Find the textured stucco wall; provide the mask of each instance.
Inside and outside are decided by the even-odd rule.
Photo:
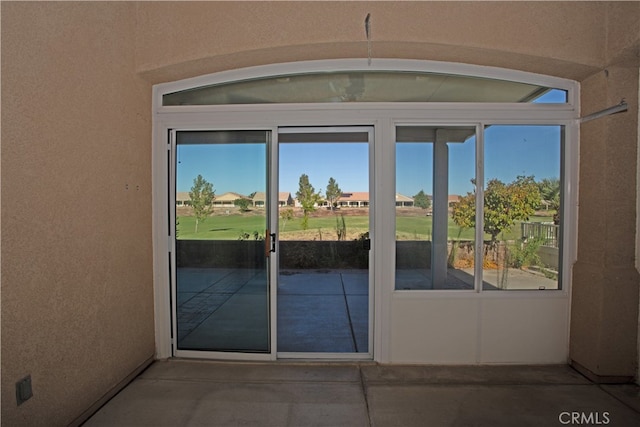
[[[579,80],[598,71],[606,60],[606,7],[603,3],[587,2],[365,2],[212,2],[201,4],[175,2],[141,3],[138,10],[137,67],[144,75],[155,83],[168,81],[230,69],[263,64],[330,58],[367,58],[367,49],[364,22],[367,13],[371,13],[373,57],[425,59],[488,65],[529,71]]]
[[[640,3],[607,4],[607,62],[601,71],[583,80],[581,90],[583,116],[617,104],[624,98],[628,104],[628,111],[586,123],[581,126],[580,150],[578,259],[574,269],[570,349],[570,358],[596,379],[606,381],[632,377],[638,372],[638,322],[640,281],[634,251],[626,250],[637,246],[638,168],[638,89],[640,57]]]
[[[640,197],[636,197],[636,202],[636,270],[640,273]],[[636,194],[640,194],[640,165],[640,140],[640,107],[638,110],[638,145],[636,166],[637,174],[636,189]],[[637,347],[638,354],[636,380],[636,383],[640,384],[640,307],[639,305],[638,330],[638,349]],[[638,74],[638,103],[640,106],[640,71]],[[640,305],[640,286],[639,288],[639,304]]]
[[[635,247],[636,209],[637,131],[638,99],[629,95],[638,91],[638,68],[613,66],[583,81],[582,87],[582,109],[587,114],[616,104],[626,95],[630,111],[582,124],[581,128],[579,233],[578,260],[575,266],[572,300],[571,343],[571,359],[601,377],[634,376],[637,362],[637,339],[638,309],[638,272],[635,266],[635,253],[627,249]]]
[[[150,85],[135,76],[134,39],[135,20],[134,5],[123,3],[14,3],[2,2],[2,307],[2,426],[67,425],[154,353],[152,275],[150,165]],[[15,381],[31,373],[34,397],[16,407]]]

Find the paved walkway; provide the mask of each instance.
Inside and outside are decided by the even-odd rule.
[[[483,367],[383,366],[372,363],[355,364],[245,363],[171,360],[156,362],[98,412],[86,423],[86,427],[189,426],[251,426],[304,427],[308,426],[349,427],[367,426],[438,427],[454,426],[497,427],[531,427],[573,425],[604,425],[630,427],[640,425],[640,388],[634,385],[600,386],[593,384],[567,366],[487,366]],[[582,423],[569,423],[573,416]]]

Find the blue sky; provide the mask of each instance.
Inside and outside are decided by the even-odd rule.
[[[244,144],[178,145],[177,152],[177,180],[176,187],[178,192],[189,192],[192,186],[194,178],[199,174],[212,184],[217,195],[227,192],[235,192],[246,195],[256,191],[266,191],[266,145],[246,143]]]
[[[264,144],[239,144],[193,145],[178,145],[177,191],[189,191],[195,177],[199,174],[212,183],[218,195],[231,191],[246,195],[256,191],[266,191],[266,148]],[[494,125],[485,130],[485,181],[495,177],[505,182],[513,181],[518,175],[534,175],[536,180],[559,177],[560,165],[560,126],[510,126]],[[324,193],[330,177],[334,177],[343,191],[368,191],[368,145],[361,143],[281,143],[280,148],[280,191],[297,192],[300,174],[306,173],[315,189]],[[397,175],[396,190],[400,193],[411,197],[422,189],[428,194],[432,194],[432,161],[433,145],[429,143],[399,143],[396,153]],[[474,190],[470,180],[475,175],[475,136],[462,143],[449,143],[449,194],[462,194]]]

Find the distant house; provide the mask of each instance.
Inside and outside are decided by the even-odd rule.
[[[395,203],[396,207],[412,207],[414,206],[414,202],[413,198],[397,193],[396,194],[395,199]]]
[[[242,198],[247,199],[247,197],[235,192],[227,192],[219,196],[215,196],[213,202],[214,207],[234,207],[234,200]],[[176,206],[191,206],[191,200],[189,192],[176,192]]]
[[[279,192],[279,206],[283,207],[284,206],[291,206],[295,203],[292,197],[290,192]]]
[[[231,207],[235,206],[234,201],[238,199],[248,199],[248,197],[234,192],[227,192],[215,197],[213,203],[214,207]]]
[[[176,195],[176,206],[190,206],[191,204],[191,199],[189,193],[190,192],[177,192]]]
[[[461,197],[460,195],[449,195],[448,198],[448,206],[450,209],[453,208],[454,205],[460,201]]]
[[[369,207],[369,192],[354,192],[346,193],[348,192],[343,192],[341,197],[338,199],[337,203],[339,207]]]
[[[337,207],[369,207],[369,192],[343,192],[341,196],[335,201]],[[317,206],[330,207],[330,203],[326,200],[322,200]],[[301,206],[300,202],[296,198],[295,202],[295,206]]]
[[[294,201],[292,197],[290,192],[278,192],[278,205],[281,207],[294,205]],[[265,192],[256,192],[252,198],[252,202],[254,207],[264,207],[265,205],[266,196]]]

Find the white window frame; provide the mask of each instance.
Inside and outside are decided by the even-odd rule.
[[[524,72],[491,67],[417,60],[375,59],[370,66],[365,59],[310,61],[260,66],[229,71],[153,86],[152,182],[153,186],[153,244],[156,356],[160,359],[171,357],[171,309],[169,301],[169,267],[167,255],[172,243],[168,228],[169,221],[167,185],[169,174],[167,154],[169,150],[168,129],[185,128],[268,128],[276,130],[279,126],[348,126],[365,125],[374,127],[373,167],[374,181],[385,184],[371,189],[375,201],[372,214],[372,244],[375,248],[372,269],[376,285],[374,299],[374,321],[373,360],[381,362],[393,361],[391,323],[392,300],[444,298],[469,298],[468,292],[436,291],[394,291],[395,262],[389,251],[395,251],[395,126],[404,124],[439,125],[475,124],[482,129],[488,124],[539,125],[564,125],[565,129],[563,223],[562,290],[536,291],[506,291],[474,292],[473,298],[509,299],[514,298],[561,298],[566,300],[568,311],[571,285],[572,266],[576,259],[578,206],[577,201],[579,133],[579,84],[574,81]],[[352,71],[357,70],[396,71],[418,71],[509,80],[566,90],[568,102],[561,104],[503,103],[348,103],[168,106],[162,106],[162,95],[195,87],[269,76],[310,72]],[[568,321],[565,340],[568,347]]]

